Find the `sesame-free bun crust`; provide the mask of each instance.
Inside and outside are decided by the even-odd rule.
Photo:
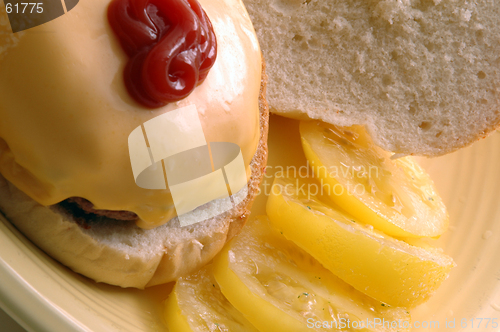
[[[384,149],[403,155],[437,156],[454,151],[488,135],[500,126],[500,7],[496,1],[396,0],[383,1],[345,0],[319,1],[243,0],[251,17],[267,62],[269,79],[267,99],[272,113],[299,119],[319,119],[339,126],[365,125],[376,143]]]
[[[126,222],[109,219],[104,222],[92,223],[82,227],[67,210],[58,205],[46,207],[37,203],[6,180],[0,174],[0,209],[9,221],[15,225],[23,234],[49,255],[73,270],[96,281],[124,287],[143,288],[176,280],[179,277],[193,272],[209,262],[221,249],[226,242],[240,232],[250,212],[250,208],[257,193],[267,161],[267,143],[269,112],[265,98],[266,78],[263,64],[263,70],[259,100],[260,120],[260,141],[256,152],[251,162],[251,175],[248,185],[248,195],[237,207],[217,217],[184,227],[180,227],[177,217],[159,227],[149,230],[137,227],[134,222]]]

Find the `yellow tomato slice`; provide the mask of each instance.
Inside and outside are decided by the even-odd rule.
[[[439,249],[413,246],[373,229],[373,226],[361,224],[329,202],[325,203],[307,189],[319,184],[309,179],[295,178],[276,178],[269,197],[266,210],[271,222],[290,240],[309,253],[336,275],[362,292],[378,300],[395,306],[412,307],[425,301],[448,276],[449,271],[454,265],[453,260]]]
[[[258,330],[249,323],[240,312],[233,307],[222,294],[219,287],[214,278],[212,272],[212,265],[208,265],[196,273],[186,277],[181,278],[177,281],[173,290],[166,301],[165,310],[165,320],[170,332],[186,332],[191,331],[195,332],[206,331],[224,331],[247,332],[257,332]]]
[[[406,309],[393,307],[375,300],[357,291],[327,270],[311,256],[287,239],[269,224],[267,217],[260,217],[248,222],[240,235],[228,244],[214,262],[214,274],[223,294],[255,326],[261,331],[277,332],[308,331],[409,331],[410,317]],[[382,327],[381,322],[388,322]]]
[[[300,130],[304,152],[315,175],[323,183],[323,190],[336,203],[349,213],[364,223],[371,224],[377,229],[395,237],[436,237],[445,232],[449,222],[447,210],[436,190],[432,181],[423,169],[410,157],[403,157],[395,160],[391,160],[391,154],[376,146],[361,126],[343,128],[317,121],[305,121],[300,123]]]

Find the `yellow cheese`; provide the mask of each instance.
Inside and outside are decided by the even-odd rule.
[[[147,109],[138,104],[128,95],[123,82],[123,70],[127,59],[110,27],[106,16],[108,1],[87,0],[81,2],[67,14],[43,25],[24,31],[17,44],[4,51],[0,58],[0,172],[11,182],[42,205],[51,205],[73,196],[83,197],[91,201],[96,209],[125,210],[135,212],[141,219],[141,227],[150,228],[165,223],[176,215],[169,189],[153,190],[140,188],[135,183],[128,151],[127,138],[132,131],[146,121],[166,112],[192,104],[196,105],[207,142],[231,142],[239,145],[247,168],[257,148],[259,139],[259,120],[258,99],[261,71],[261,54],[253,27],[241,1],[233,0],[214,1],[200,0],[211,21],[217,37],[218,57],[206,80],[187,98],[154,110]]]

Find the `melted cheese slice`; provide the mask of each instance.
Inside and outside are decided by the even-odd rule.
[[[42,205],[51,205],[73,196],[83,197],[91,201],[97,209],[134,211],[141,218],[140,227],[153,228],[166,222],[176,215],[169,189],[161,190],[143,189],[135,184],[127,143],[129,134],[137,127],[160,114],[192,104],[196,105],[207,142],[231,142],[239,145],[247,168],[257,148],[259,140],[259,116],[258,101],[261,72],[261,54],[253,27],[243,4],[239,0],[200,1],[212,22],[217,37],[218,57],[206,80],[186,99],[155,110],[144,109],[128,95],[123,82],[123,70],[127,59],[109,25],[106,16],[108,1],[88,0],[81,2],[69,13],[48,23],[24,32],[15,46],[8,49],[0,56],[0,172],[11,182]]]

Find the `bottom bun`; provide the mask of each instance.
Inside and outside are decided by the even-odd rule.
[[[251,175],[248,185],[248,193],[245,199],[234,208],[216,217],[181,228],[177,217],[163,225],[148,231],[136,226],[134,221],[120,221],[106,218],[82,223],[60,204],[47,207],[39,204],[18,189],[0,175],[0,208],[11,223],[45,252],[74,271],[97,281],[124,287],[144,288],[172,281],[184,275],[190,274],[207,263],[221,250],[225,243],[241,231],[249,214],[249,210],[258,191],[267,161],[267,138],[269,114],[265,95],[266,77],[263,64],[262,82],[259,100],[260,116],[260,140],[256,153],[251,162]],[[217,204],[216,200],[206,204]],[[203,206],[197,209],[203,210]]]

